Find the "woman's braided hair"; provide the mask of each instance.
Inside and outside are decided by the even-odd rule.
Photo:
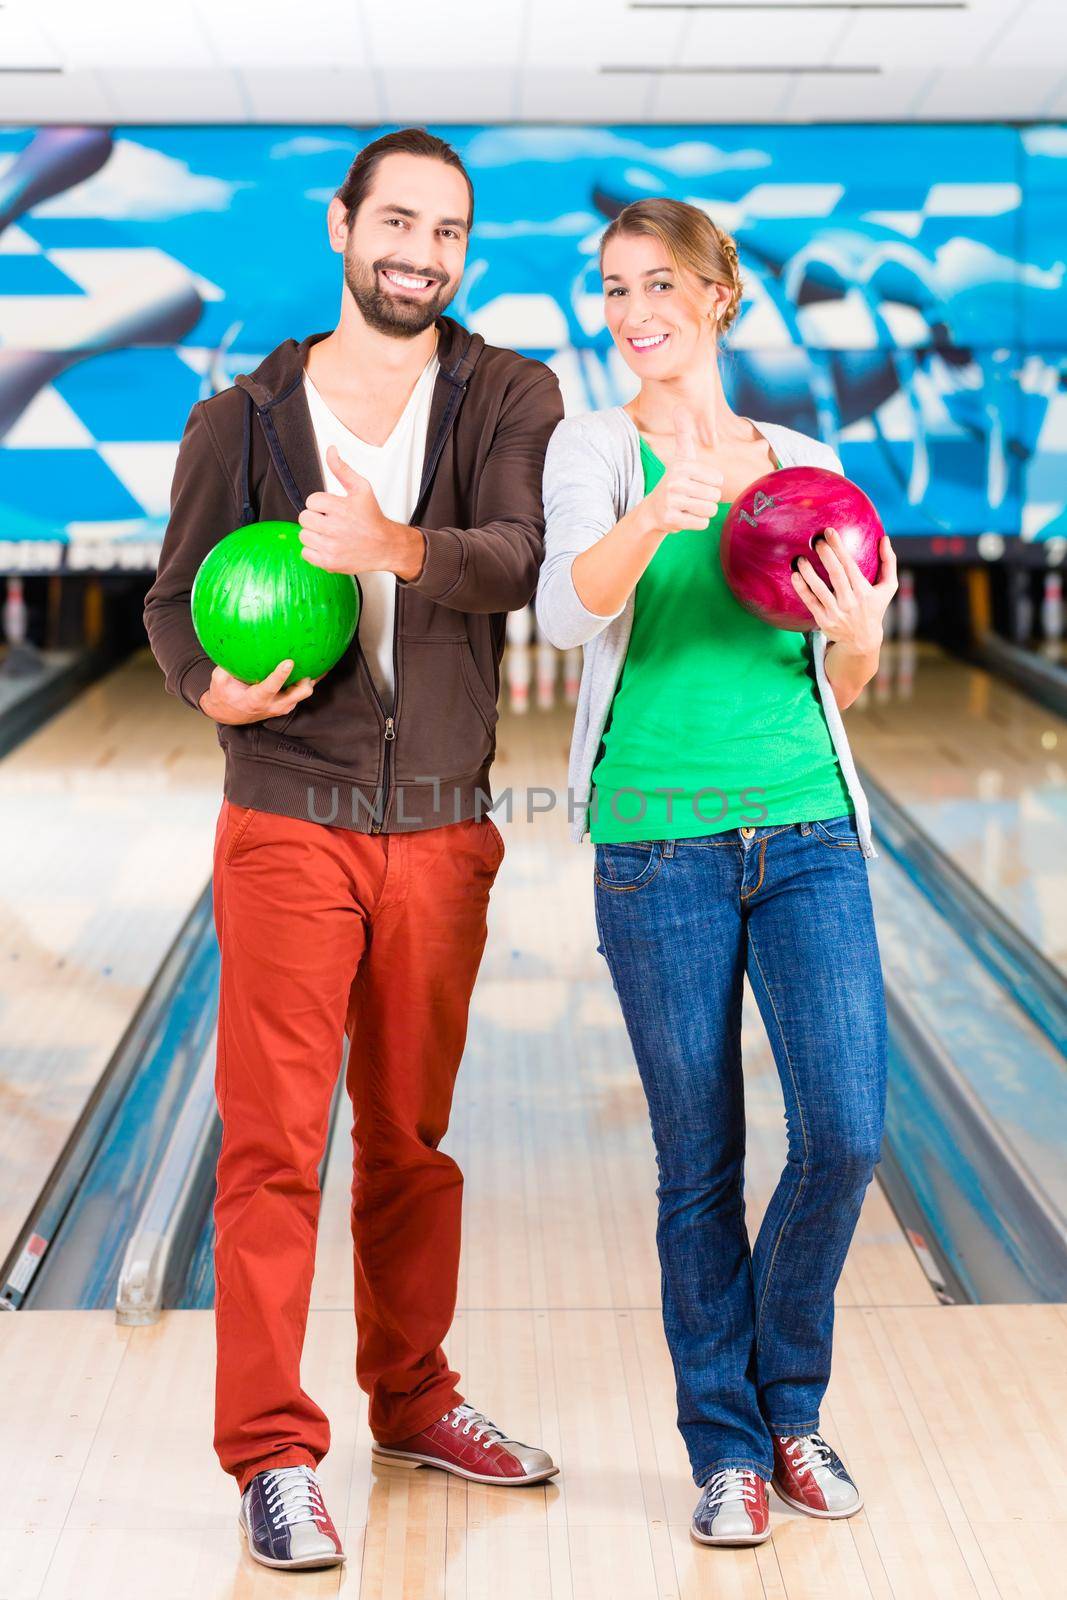
[[[617,235],[647,235],[659,239],[677,265],[691,270],[708,284],[723,284],[730,288],[731,294],[716,325],[719,338],[725,334],[739,313],[743,291],[736,241],[700,208],[678,200],[656,197],[632,202],[615,217],[603,234],[600,244],[601,267],[606,244]]]

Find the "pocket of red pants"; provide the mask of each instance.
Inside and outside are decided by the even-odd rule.
[[[494,844],[496,851],[494,869],[499,868],[505,853],[505,844],[502,834],[490,815],[486,814],[483,818],[481,826],[487,828],[489,837]]]
[[[248,835],[250,826],[256,817],[261,814],[256,808],[235,806],[231,804],[229,810],[227,821],[227,836],[224,849],[223,859],[225,864],[232,862],[238,850]]]

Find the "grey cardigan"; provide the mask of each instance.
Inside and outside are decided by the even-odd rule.
[[[633,591],[619,611],[609,617],[589,611],[577,595],[571,572],[574,559],[608,531],[645,496],[639,436],[628,414],[620,407],[565,418],[557,426],[548,445],[544,469],[545,553],[536,596],[536,615],[541,635],[560,650],[583,646],[583,667],[571,746],[568,777],[572,839],[579,843],[586,834],[592,772],[628,646],[634,610]],[[869,811],[847,740],[841,715],[825,672],[826,637],[816,629],[812,635],[816,682],[832,741],[854,807],[861,850],[869,860],[877,857],[871,838]],[[782,425],[748,419],[770,443],[781,466],[812,464],[844,474],[842,464],[831,447]]]

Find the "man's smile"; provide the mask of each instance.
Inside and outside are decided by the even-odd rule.
[[[410,293],[424,293],[438,283],[437,279],[402,272],[395,269],[381,268],[382,275],[393,285]]]

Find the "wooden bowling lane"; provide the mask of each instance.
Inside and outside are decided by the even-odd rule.
[[[849,737],[858,761],[906,808],[946,854],[1029,939],[1051,961],[1067,972],[1067,851],[1063,848],[1067,815],[1067,722],[985,671],[949,657],[932,644],[893,642],[886,648],[882,675],[847,715]]]
[[[0,902],[0,1254],[5,1256],[72,1128],[179,929],[210,875],[214,825],[221,789],[222,756],[211,723],[166,693],[158,667],[146,648],[89,688],[0,762],[0,835],[5,843]]]
[[[773,1540],[758,1550],[706,1550],[690,1543],[687,1526],[695,1495],[674,1423],[673,1376],[656,1312],[460,1310],[449,1347],[479,1404],[524,1438],[544,1441],[564,1468],[549,1485],[521,1491],[479,1488],[435,1473],[371,1465],[365,1405],[350,1376],[355,1339],[347,1312],[315,1310],[310,1319],[301,1378],[332,1419],[332,1447],[320,1470],[327,1500],[349,1557],[344,1570],[299,1575],[301,1593],[388,1600],[719,1600],[722,1595],[764,1600],[927,1600],[1060,1600],[1067,1533],[1062,1513],[1067,1436],[1062,1350],[1067,1314],[1057,1307],[918,1307],[842,1308],[837,1320],[835,1368],[823,1420],[863,1486],[866,1508],[848,1523],[816,1523],[772,1501]],[[32,1312],[0,1317],[0,1361],[5,1379],[5,1449],[0,1455],[0,1556],[6,1600],[229,1600],[282,1596],[298,1579],[253,1566],[236,1531],[237,1495],[211,1454],[213,1330],[211,1312],[171,1312],[155,1328],[119,1329],[105,1312]]]
[[[469,1041],[447,1144],[466,1170],[464,1261],[458,1312],[447,1347],[471,1400],[520,1438],[545,1444],[564,1469],[549,1485],[521,1491],[481,1488],[434,1472],[372,1466],[364,1397],[355,1384],[348,1212],[348,1118],[342,1115],[328,1175],[302,1381],[331,1417],[332,1446],[320,1474],[349,1558],[344,1570],[300,1575],[301,1593],[382,1600],[814,1600],[830,1594],[843,1600],[1058,1600],[1067,1541],[1061,1509],[1067,1428],[1062,1350],[1067,1314],[1056,1307],[939,1307],[877,1189],[872,1189],[839,1293],[835,1365],[823,1423],[862,1483],[867,1506],[848,1523],[815,1523],[772,1503],[773,1541],[757,1550],[701,1550],[687,1536],[695,1492],[675,1425],[674,1377],[662,1332],[654,1241],[654,1169],[640,1089],[592,930],[589,849],[569,844],[561,816],[503,825],[508,849],[494,893],[490,944],[475,995]],[[237,1496],[211,1452],[214,1340],[212,1312],[170,1312],[155,1328],[119,1329],[107,1313],[26,1312],[0,1317],[5,1436],[0,1465],[0,1592],[5,1600],[141,1600],[147,1583],[155,1600],[247,1600],[289,1593],[296,1579],[253,1566],[237,1539]],[[754,1013],[747,1017],[750,1216],[756,1222],[781,1155],[781,1104]],[[566,714],[533,712],[503,724],[497,787],[556,781],[566,744]]]

